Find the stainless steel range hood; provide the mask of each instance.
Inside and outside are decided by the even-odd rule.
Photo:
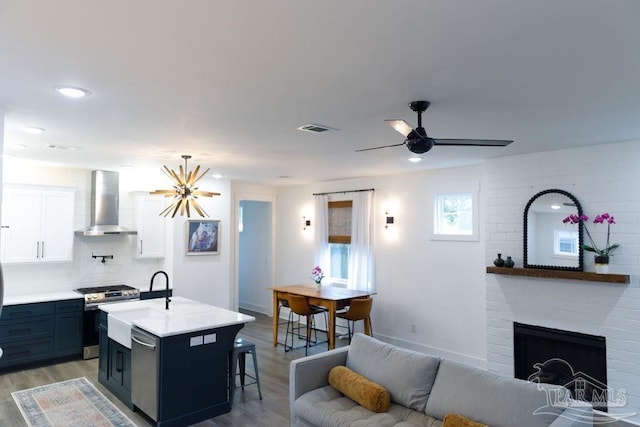
[[[128,235],[137,234],[137,231],[126,228],[119,225],[119,176],[117,172],[103,171],[93,171],[92,176],[91,199],[91,226],[82,230],[76,231],[76,235],[87,236],[122,235]]]

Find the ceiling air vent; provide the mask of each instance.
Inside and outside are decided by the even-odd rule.
[[[326,131],[331,130],[331,128],[324,126],[316,124],[309,124],[298,127],[297,129],[303,131],[315,133],[321,133]]]

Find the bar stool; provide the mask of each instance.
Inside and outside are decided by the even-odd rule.
[[[347,320],[349,343],[351,342],[352,332],[351,324],[353,326],[353,331],[355,331],[355,321],[363,320],[365,323],[365,329],[368,327],[371,336],[371,324],[370,313],[372,306],[372,299],[370,296],[365,298],[358,298],[351,300],[350,305],[347,311],[343,313],[336,313],[336,317]]]
[[[323,307],[308,304],[307,297],[289,294],[288,299],[290,311],[284,348],[286,353],[287,352],[293,349],[294,333],[294,327],[293,314],[306,317],[305,355],[307,355],[309,346],[312,341],[311,338],[311,330],[313,329],[315,333],[315,341],[312,342],[317,344],[317,330],[314,326],[315,314],[324,314],[325,318],[325,328],[328,333],[326,312],[328,311]],[[287,344],[289,333],[289,325],[291,325],[291,347]]]
[[[256,384],[259,392],[259,399],[262,400],[262,396],[261,392],[255,344],[252,343],[242,338],[238,338],[235,342],[232,354],[230,381],[230,399],[233,403],[233,398],[236,387],[236,376],[240,377],[240,386],[243,391],[245,386]],[[246,356],[248,352],[252,354],[255,377],[252,376],[246,373]],[[246,376],[253,380],[253,382],[247,383],[245,382]],[[236,369],[239,364],[240,371],[237,375]]]

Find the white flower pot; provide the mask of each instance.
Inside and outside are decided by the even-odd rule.
[[[602,264],[599,263],[595,264],[596,273],[599,274],[608,274],[609,268],[609,264]]]

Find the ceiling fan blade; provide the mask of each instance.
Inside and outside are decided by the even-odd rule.
[[[444,139],[434,138],[434,145],[445,146],[496,146],[503,147],[511,144],[514,140],[500,140],[478,139]]]
[[[388,124],[405,137],[407,137],[413,130],[413,129],[406,121],[397,119],[391,119],[389,120],[385,120]]]
[[[375,147],[363,149],[355,150],[355,152],[359,152],[366,151],[375,150],[385,148],[400,146],[405,145],[404,141],[403,143]]]

